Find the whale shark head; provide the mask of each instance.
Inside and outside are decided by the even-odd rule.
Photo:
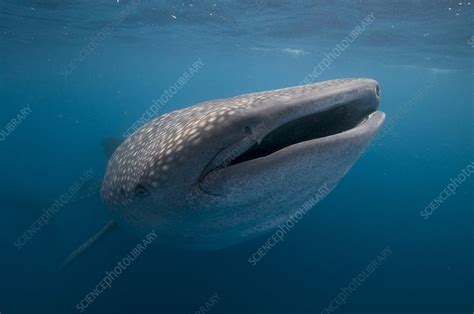
[[[143,232],[155,228],[160,234],[160,239],[173,245],[197,248],[221,248],[274,228],[284,221],[320,188],[331,190],[357,160],[383,123],[384,114],[377,110],[381,92],[377,82],[370,79],[339,79],[320,83],[249,94],[226,99],[214,100],[165,114],[149,122],[122,143],[110,158],[101,191],[102,198],[120,223],[137,232]]]

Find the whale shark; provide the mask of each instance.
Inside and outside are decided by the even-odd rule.
[[[102,199],[114,218],[101,231],[70,256],[71,261],[110,229],[119,226],[141,236],[155,229],[158,236],[157,242],[174,247],[209,250],[221,249],[258,236],[278,227],[321,187],[332,190],[358,159],[383,125],[385,114],[378,110],[380,99],[380,87],[376,80],[365,78],[345,78],[304,85],[242,95],[230,98],[213,100],[164,114],[150,121],[121,143],[110,157],[100,191]]]

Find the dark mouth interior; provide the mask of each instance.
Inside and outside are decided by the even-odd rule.
[[[250,149],[232,161],[228,166],[234,165],[239,163],[266,156],[291,145],[314,139],[321,138],[343,132],[352,129],[358,125],[371,113],[375,111],[375,108],[360,101],[356,101],[338,106],[326,111],[316,113],[294,120],[283,125],[274,130],[265,136],[261,143],[253,145]]]

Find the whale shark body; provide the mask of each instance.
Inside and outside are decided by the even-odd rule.
[[[142,236],[154,229],[159,237],[156,241],[170,246],[193,249],[220,249],[268,232],[287,220],[307,201],[319,191],[331,191],[357,160],[382,126],[385,114],[378,110],[380,91],[378,83],[372,79],[357,78],[334,80],[210,101],[165,114],[150,121],[119,145],[110,158],[102,184],[101,193],[102,200],[110,209],[114,218],[100,231],[69,256],[64,265],[68,265],[106,233],[117,225]],[[323,193],[316,201],[320,201],[327,193]]]
[[[278,226],[321,187],[331,190],[348,171],[364,150],[383,123],[384,114],[377,110],[380,96],[379,83],[370,79],[339,79],[319,83],[249,94],[226,99],[213,100],[165,114],[149,122],[122,143],[110,158],[101,191],[102,199],[111,210],[118,224],[139,234],[146,234],[153,228],[159,233],[159,241],[173,246],[200,249],[215,249],[222,248],[259,235]]]

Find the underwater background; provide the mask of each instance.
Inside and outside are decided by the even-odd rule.
[[[374,1],[265,1],[144,1],[0,0],[0,167],[1,171],[0,252],[0,313],[266,313],[474,313],[474,218],[473,212],[474,126],[473,101],[474,3],[462,1]],[[380,109],[386,113],[386,123],[376,139],[339,185],[254,265],[248,260],[265,242],[271,234],[222,250],[207,252],[183,251],[151,244],[124,272],[81,310],[79,304],[141,240],[119,229],[106,237],[66,270],[58,270],[67,255],[111,219],[98,194],[107,161],[103,148],[107,138],[121,136],[180,79],[179,87],[160,107],[158,115],[207,100],[272,89],[344,77],[369,77],[380,82],[382,96]],[[54,205],[55,213],[19,245],[19,239]]]

